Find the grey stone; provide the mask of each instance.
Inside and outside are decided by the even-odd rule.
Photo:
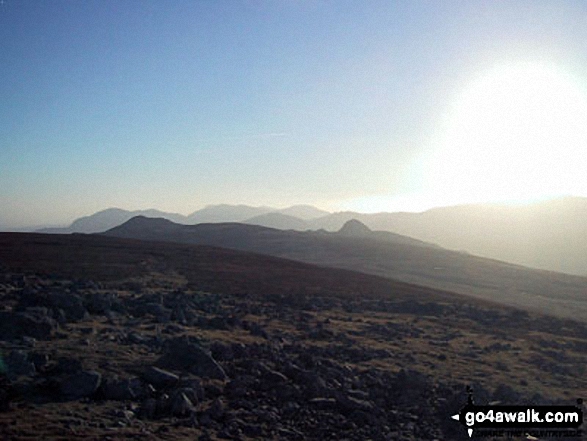
[[[181,392],[173,397],[171,401],[171,412],[174,416],[183,417],[190,416],[195,412],[195,408],[191,400],[187,397],[185,393]]]
[[[223,369],[206,350],[186,337],[179,337],[171,340],[167,342],[167,349],[165,353],[155,364],[164,368],[190,372],[198,376],[222,380],[226,380],[227,376]]]
[[[139,417],[146,419],[151,419],[155,418],[157,409],[157,401],[152,398],[148,398],[142,402],[139,411]]]
[[[179,377],[171,372],[165,370],[154,366],[150,366],[150,367],[146,369],[142,377],[148,382],[157,388],[162,388],[174,385],[179,381]]]
[[[5,359],[7,373],[8,379],[15,379],[21,376],[30,376],[36,373],[35,365],[29,359],[28,353],[23,350],[12,350]]]
[[[110,378],[103,381],[100,387],[100,394],[103,399],[118,401],[128,401],[147,396],[148,392],[146,387],[139,378],[127,379]]]
[[[58,326],[57,322],[50,317],[47,308],[28,308],[22,312],[0,311],[0,339],[7,340],[11,340],[25,337],[31,337],[42,340],[46,340],[50,338]]]
[[[70,399],[77,399],[92,396],[98,389],[101,383],[101,374],[94,371],[82,371],[68,376],[61,382],[60,391],[63,396]]]

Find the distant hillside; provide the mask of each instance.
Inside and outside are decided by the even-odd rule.
[[[245,205],[234,205],[223,204],[219,205],[211,205],[199,210],[198,210],[187,216],[188,224],[205,223],[232,222],[241,222],[252,217],[262,215],[276,210],[269,207],[253,207]]]
[[[223,204],[208,206],[189,215],[188,218],[190,224],[201,223],[240,222],[252,223],[259,222],[263,222],[270,223],[274,222],[279,223],[279,219],[286,219],[295,220],[300,228],[303,228],[306,220],[315,219],[329,214],[328,212],[316,208],[310,205],[297,205],[282,209],[277,209],[270,207],[263,206],[259,207],[253,207],[245,205],[232,205]],[[271,215],[266,219],[266,215]]]
[[[74,279],[111,281],[124,280],[151,275],[152,271],[172,271],[180,274],[200,289],[226,294],[254,293],[272,295],[341,295],[351,299],[358,295],[363,299],[396,299],[456,301],[463,298],[459,295],[364,274],[359,272],[321,267],[274,257],[215,247],[133,240],[95,235],[62,235],[50,236],[33,233],[0,233],[0,268],[18,271],[30,271],[48,274],[55,274]],[[132,223],[136,226],[149,224],[155,231],[174,224],[162,219],[135,218]]]
[[[217,246],[286,258],[319,265],[353,270],[443,290],[447,290],[509,305],[539,310],[539,311],[587,320],[587,278],[536,270],[448,250],[403,236],[386,232],[370,232],[351,224],[338,233],[285,231],[257,226],[233,223],[215,224],[181,225],[161,219],[137,217],[105,233],[109,236]],[[361,234],[347,234],[353,231]]]
[[[310,205],[296,205],[291,207],[279,210],[276,211],[276,212],[284,215],[296,217],[303,220],[307,220],[316,219],[330,214],[329,212],[322,210]]]
[[[7,439],[89,439],[271,439],[298,440],[333,439],[470,440],[464,429],[450,418],[466,403],[468,385],[474,388],[476,402],[530,402],[534,405],[569,404],[569,395],[587,390],[584,368],[587,328],[585,323],[529,313],[464,296],[348,270],[327,268],[263,255],[215,247],[116,238],[97,235],[0,234],[0,336],[2,363],[0,433]],[[173,228],[169,221],[138,218],[132,227]],[[369,233],[354,222],[332,237]],[[71,421],[92,421],[100,424],[77,425]],[[243,226],[247,232],[260,227]]]
[[[299,205],[279,210],[271,207],[253,207],[245,205],[232,205],[222,204],[220,205],[211,205],[196,211],[187,216],[175,213],[165,212],[153,209],[131,211],[118,208],[109,208],[87,216],[74,220],[70,226],[64,227],[55,227],[38,229],[37,232],[55,234],[84,233],[88,234],[105,231],[121,224],[136,216],[143,216],[153,218],[164,218],[180,224],[185,224],[231,222],[242,222],[252,218],[252,223],[261,222],[266,222],[269,226],[282,217],[290,219],[293,225],[286,228],[301,229],[305,223],[304,219],[312,219],[328,213],[308,205]],[[272,213],[268,220],[264,220],[263,216]],[[23,228],[22,231],[30,231],[30,228]]]
[[[368,237],[373,233],[366,225],[359,221],[355,219],[351,219],[344,224],[340,229],[337,234],[350,237]]]
[[[492,205],[468,205],[438,208],[421,213],[389,213],[367,214],[339,213],[315,221],[311,228],[338,229],[348,218],[356,218],[372,229],[391,231],[425,241],[435,243],[445,248],[466,251],[473,254],[536,268],[579,275],[587,275],[587,198],[566,198],[528,205],[516,206]]]
[[[291,229],[301,231],[307,230],[309,226],[308,222],[295,216],[288,215],[278,212],[271,212],[248,219],[242,223],[261,226],[283,230],[289,230]]]
[[[422,213],[383,213],[367,214],[351,212],[342,212],[329,214],[314,207],[301,205],[283,209],[276,209],[269,207],[252,207],[244,205],[220,205],[208,206],[187,216],[154,210],[132,211],[109,209],[77,220],[68,228],[51,228],[40,230],[45,233],[102,232],[119,225],[137,215],[165,218],[182,224],[237,222],[287,230],[291,229],[300,231],[315,230],[338,231],[348,220],[357,219],[372,230],[391,232],[425,242],[437,244],[445,248],[535,268],[587,276],[587,221],[587,198],[563,198],[556,200],[522,206],[488,205],[465,205],[432,209]]]
[[[47,228],[39,230],[38,232],[56,234],[81,233],[91,234],[105,231],[121,224],[136,216],[143,216],[155,218],[162,217],[178,223],[185,223],[188,219],[180,214],[172,213],[168,213],[153,209],[132,211],[116,208],[110,208],[98,212],[94,214],[77,219],[69,227],[59,228]]]
[[[587,198],[570,197],[526,205],[464,205],[431,209],[422,213],[409,213],[405,212],[368,214],[351,212],[338,212],[307,221],[299,229],[337,231],[350,219],[359,220],[373,230],[388,231],[437,244],[446,248],[535,268],[578,275],[587,276],[587,213]],[[279,223],[267,226],[279,227]],[[295,225],[291,219],[289,225]]]

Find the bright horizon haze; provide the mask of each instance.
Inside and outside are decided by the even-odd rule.
[[[566,195],[587,196],[587,25],[587,5],[582,1],[449,2],[335,1],[101,1],[42,1],[4,0],[0,6],[0,228],[70,223],[74,219],[112,206],[132,210],[151,208],[185,214],[214,203],[283,207],[306,203],[331,211],[419,211],[437,206],[479,202],[522,202]]]

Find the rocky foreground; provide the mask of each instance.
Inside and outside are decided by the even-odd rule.
[[[4,370],[1,388],[0,434],[7,439],[129,439],[389,439],[406,440],[465,439],[463,427],[448,418],[465,403],[465,385],[473,385],[477,400],[532,403],[568,402],[586,393],[584,353],[587,349],[587,329],[512,311],[409,301],[342,300],[332,297],[295,299],[276,295],[263,298],[195,292],[183,287],[181,281],[163,277],[117,284],[73,281],[4,272],[0,284],[3,309],[0,313],[0,331]]]
[[[322,268],[226,250],[68,236],[7,236],[0,249],[0,439],[55,439],[311,439],[468,440],[464,427],[450,418],[467,402],[466,387],[472,385],[477,404],[498,401],[504,404],[575,404],[577,399],[587,397],[587,324],[527,313],[526,312],[350,272]]]

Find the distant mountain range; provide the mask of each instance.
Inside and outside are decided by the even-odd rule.
[[[94,233],[108,230],[136,216],[160,217],[182,224],[237,222],[286,230],[315,230],[338,231],[348,220],[357,219],[373,230],[393,232],[427,242],[435,243],[445,248],[532,267],[578,275],[587,275],[587,198],[570,197],[522,206],[492,205],[465,205],[432,209],[422,213],[382,213],[368,214],[352,212],[329,213],[308,205],[300,205],[280,210],[269,207],[252,207],[244,205],[212,205],[186,216],[154,210],[132,211],[110,209],[76,220],[68,228],[52,228],[39,231],[47,233]]]
[[[285,224],[284,219],[292,219],[296,224],[295,229],[302,228],[311,220],[328,215],[328,212],[309,205],[297,205],[282,209],[277,209],[263,206],[259,207],[253,207],[245,205],[235,205],[222,204],[218,205],[211,205],[196,211],[186,216],[181,214],[165,212],[153,209],[131,211],[118,208],[111,208],[100,211],[94,214],[77,219],[69,227],[43,228],[36,232],[55,234],[84,233],[88,234],[102,232],[119,225],[136,216],[143,216],[151,218],[162,218],[170,220],[176,223],[185,224],[232,222],[239,222],[255,224],[260,224],[265,221],[265,216],[268,216],[269,222]]]
[[[356,220],[348,221],[338,232],[282,230],[238,223],[214,223],[191,225],[181,225],[162,218],[156,219],[139,216],[102,234],[111,237],[216,246],[284,258],[334,268],[348,269],[400,281],[463,294],[508,305],[534,309],[543,312],[587,320],[587,278],[537,270],[441,248],[435,245],[397,234],[383,231],[371,231],[367,226]]]

